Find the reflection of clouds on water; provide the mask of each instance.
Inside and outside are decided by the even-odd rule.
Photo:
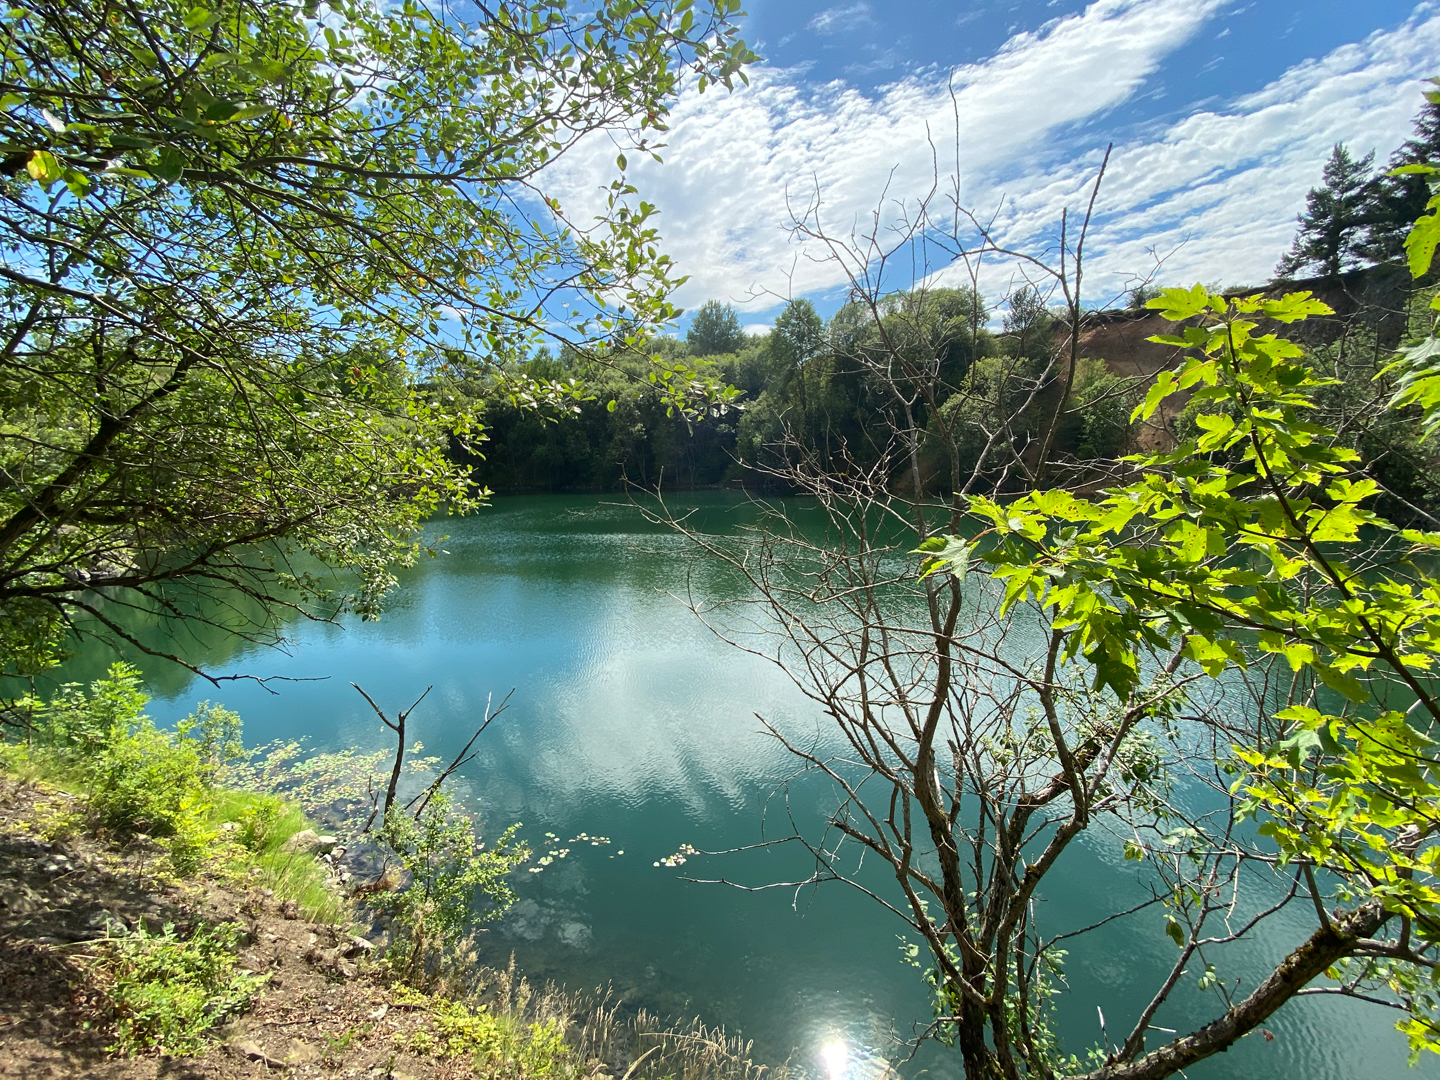
[[[697,627],[696,618],[664,590],[668,582],[657,581],[654,588],[618,588],[577,594],[530,593],[525,606],[527,622],[546,627],[553,642],[545,666],[503,676],[519,684],[513,716],[502,719],[496,740],[481,752],[482,771],[530,805],[541,808],[586,799],[617,800],[632,807],[657,796],[679,802],[691,816],[702,817],[719,802],[727,813],[753,804],[755,785],[783,773],[788,756],[776,741],[764,734],[754,713],[781,718],[810,709],[774,665],[742,654]],[[453,715],[480,711],[461,689],[446,702]],[[515,807],[494,788],[485,792],[486,801]],[[544,610],[553,598],[566,617]],[[466,615],[471,624],[488,621],[473,610]]]
[[[517,902],[503,919],[493,925],[490,931],[503,937],[534,943],[551,936],[560,943],[573,949],[588,950],[593,943],[593,933],[590,925],[582,921],[583,915],[561,901],[526,898]]]

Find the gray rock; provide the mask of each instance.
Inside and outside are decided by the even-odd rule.
[[[591,928],[580,922],[567,922],[558,929],[557,935],[564,944],[575,948],[588,949],[592,941],[592,933]]]
[[[351,957],[361,954],[368,955],[374,950],[375,946],[372,942],[358,935],[351,935],[345,944],[343,955]]]
[[[287,853],[309,855],[324,855],[333,850],[338,844],[338,839],[333,836],[320,836],[310,829],[305,829],[293,835],[282,844],[281,850]]]

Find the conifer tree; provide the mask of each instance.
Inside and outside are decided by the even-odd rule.
[[[1353,269],[1366,259],[1363,230],[1373,198],[1375,179],[1370,175],[1374,157],[1373,151],[1357,161],[1343,143],[1336,143],[1323,172],[1323,184],[1307,193],[1305,212],[1298,217],[1299,229],[1290,250],[1277,266],[1277,278],[1294,278],[1303,272],[1329,276]]]
[[[1402,244],[1410,228],[1424,214],[1431,194],[1426,175],[1409,174],[1400,176],[1388,175],[1381,176],[1375,186],[1374,203],[1364,249],[1367,258],[1377,263],[1406,261]],[[1390,156],[1388,167],[1392,170],[1408,165],[1433,163],[1440,160],[1440,88],[1427,92],[1427,101],[1414,122],[1414,135]]]

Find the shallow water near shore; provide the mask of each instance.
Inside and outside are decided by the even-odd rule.
[[[434,684],[411,723],[427,754],[454,755],[487,707],[515,687],[509,710],[482,738],[460,784],[492,834],[513,822],[548,865],[516,875],[520,903],[482,938],[482,960],[503,965],[511,955],[531,979],[553,978],[575,989],[609,988],[626,1001],[673,1018],[697,1016],[753,1039],[759,1059],[792,1063],[823,1076],[820,1047],[840,1039],[850,1048],[848,1063],[830,1080],[870,1080],[896,1048],[889,1033],[908,1036],[931,1015],[919,974],[901,962],[902,923],[872,900],[842,885],[751,891],[683,879],[722,877],[746,886],[804,879],[809,869],[802,853],[781,847],[658,865],[687,846],[718,852],[785,836],[794,822],[813,831],[835,799],[830,788],[807,777],[776,794],[797,765],[755,716],[823,743],[829,736],[822,717],[775,665],[721,642],[676,596],[735,595],[736,583],[715,570],[691,566],[677,538],[647,523],[622,497],[509,496],[469,519],[436,523],[441,554],[406,572],[384,618],[377,623],[294,624],[289,655],[264,648],[223,655],[191,640],[172,643],[189,659],[216,671],[323,681],[212,685],[136,656],[151,679],[153,716],[167,722],[189,713],[197,699],[220,700],[243,716],[247,744],[304,736],[318,749],[387,746],[386,733],[350,682],[358,683],[387,710],[401,709]],[[1273,1042],[1256,1036],[1187,1073],[1208,1078],[1371,1078],[1440,1076],[1431,1062],[1410,1070],[1391,1015],[1348,1002],[1315,999],[1291,1004],[1269,1024]],[[1175,953],[1154,910],[1071,941],[1058,1029],[1067,1050],[1079,1053],[1103,1038],[1096,1006],[1110,1018],[1110,1039],[1139,1012]],[[1040,916],[1051,934],[1087,925],[1143,892],[1115,837],[1097,835],[1071,851],[1048,880]],[[1243,989],[1305,932],[1299,916],[1231,959]],[[1155,1023],[1177,1029],[1215,1016],[1215,1003],[1186,982]],[[713,530],[749,514],[736,495],[683,496]],[[958,1077],[958,1054],[931,1044],[900,1071]],[[93,679],[110,657],[87,649],[66,666],[69,678]]]

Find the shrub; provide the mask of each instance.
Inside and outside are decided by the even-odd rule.
[[[143,711],[149,699],[142,689],[140,671],[126,663],[115,664],[86,690],[76,684],[67,684],[48,702],[26,701],[34,716],[33,738],[40,753],[50,755],[63,772],[79,780],[85,791],[90,824],[122,834],[146,833],[167,839],[172,865],[179,874],[194,873],[216,836],[209,822],[209,794],[216,772],[225,762],[244,753],[239,742],[240,718],[230,711],[205,701],[172,732],[159,729]]]
[[[282,819],[286,817],[288,809],[284,801],[277,796],[265,794],[259,794],[250,799],[238,815],[237,822],[239,827],[237,839],[249,851],[257,854],[271,850],[285,839],[280,835]]]
[[[1132,380],[1110,373],[1101,360],[1085,357],[1076,375],[1072,407],[1080,410],[1081,428],[1077,455],[1083,459],[1115,459],[1128,451],[1131,431],[1131,412],[1140,399]]]
[[[236,924],[224,923],[196,929],[189,938],[182,941],[168,923],[159,935],[148,934],[141,926],[132,933],[106,938],[98,967],[101,986],[113,1009],[115,1040],[108,1049],[128,1055],[148,1051],[177,1055],[195,1054],[203,1048],[207,1031],[227,1017],[244,1010],[268,977],[237,970],[237,952],[241,930]]]
[[[393,918],[392,941],[385,958],[398,977],[413,982],[422,980],[456,948],[475,922],[501,915],[516,899],[504,877],[531,855],[525,845],[511,846],[518,825],[504,831],[491,850],[485,850],[471,819],[453,809],[450,797],[439,791],[418,819],[396,806],[387,814],[380,838],[394,853],[411,880],[401,891],[376,893],[373,905]]]
[[[575,1075],[578,1071],[576,1055],[566,1041],[566,1023],[558,1017],[542,1017],[529,1022],[478,1005],[472,1008],[463,1003],[401,990],[396,999],[403,1003],[423,1007],[429,1011],[432,1029],[414,1031],[409,1040],[410,1051],[449,1059],[469,1059],[475,1072],[496,1078],[540,1078]]]

